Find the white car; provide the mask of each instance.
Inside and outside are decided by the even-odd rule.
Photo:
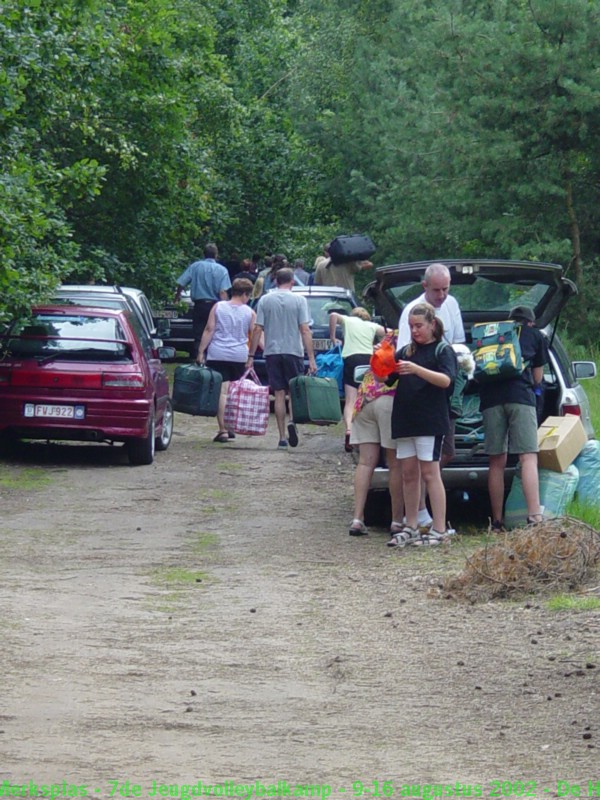
[[[596,377],[596,364],[591,361],[571,361],[555,330],[559,313],[569,299],[578,293],[575,284],[564,276],[562,267],[558,264],[479,259],[465,260],[441,260],[451,273],[451,293],[460,305],[467,342],[471,345],[471,328],[474,323],[506,320],[512,308],[518,305],[531,308],[535,316],[535,323],[545,336],[548,344],[549,363],[545,367],[542,417],[578,414],[589,438],[594,438],[589,401],[579,380]],[[487,489],[488,459],[483,449],[483,430],[479,408],[477,383],[469,380],[464,397],[463,416],[457,420],[455,441],[456,457],[441,471],[446,489]],[[375,274],[375,280],[365,288],[364,295],[374,306],[389,327],[397,328],[400,315],[405,305],[424,292],[421,283],[425,269],[432,262],[426,261],[378,267]],[[382,465],[375,471],[369,505],[376,505],[383,499],[376,494],[387,490],[387,469]],[[515,469],[516,457],[509,458],[505,484],[509,488]]]

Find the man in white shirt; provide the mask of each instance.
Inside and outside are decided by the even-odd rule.
[[[407,304],[401,314],[398,327],[397,350],[412,341],[408,321],[411,308],[422,302],[427,302],[435,308],[436,316],[442,320],[444,328],[444,340],[450,345],[465,342],[465,334],[459,305],[456,299],[449,294],[451,278],[448,268],[440,262],[434,262],[426,268],[422,284],[424,290],[423,294]],[[440,463],[442,467],[454,458],[455,453],[454,442],[455,420],[452,419],[449,434],[444,439]],[[425,488],[423,484],[422,489],[418,515],[418,525],[425,527],[431,524],[431,519],[425,503]]]
[[[435,308],[437,316],[442,320],[444,327],[444,340],[450,344],[465,343],[465,334],[460,310],[457,300],[449,294],[451,278],[448,268],[443,263],[435,262],[427,266],[422,283],[424,293],[406,305],[400,317],[397,347],[399,348],[409,343],[411,338],[408,321],[411,308],[418,303],[427,302]]]

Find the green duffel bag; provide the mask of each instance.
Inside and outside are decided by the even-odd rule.
[[[215,417],[217,413],[222,383],[222,377],[220,373],[207,367],[195,364],[179,365],[175,370],[173,386],[173,394],[172,398],[174,410],[181,413],[200,416]]]
[[[319,425],[328,425],[337,424],[341,419],[341,409],[337,381],[332,378],[328,378],[309,375],[294,377],[289,384],[289,396],[291,404],[291,414],[294,422],[298,424],[309,423]]]

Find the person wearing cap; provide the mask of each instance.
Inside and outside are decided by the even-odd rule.
[[[488,488],[492,514],[492,529],[497,532],[503,531],[504,473],[508,452],[518,454],[524,496],[527,504],[528,525],[543,521],[539,493],[536,395],[541,389],[544,367],[548,360],[545,339],[535,325],[535,316],[533,310],[525,305],[512,308],[509,318],[521,324],[519,343],[525,367],[520,375],[508,379],[480,385],[480,407],[483,417],[485,451],[489,457]]]

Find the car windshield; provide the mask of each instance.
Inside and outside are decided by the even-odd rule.
[[[104,295],[99,293],[95,295],[59,293],[53,297],[53,302],[57,304],[71,304],[79,306],[89,306],[101,308],[113,308],[120,309],[129,307],[127,300],[124,296],[116,295]]]
[[[341,314],[349,315],[353,308],[352,303],[346,298],[339,298],[332,296],[310,295],[304,295],[308,303],[311,322],[313,326],[329,326],[329,314],[333,311],[337,312]]]
[[[525,306],[534,309],[540,305],[544,297],[550,288],[547,284],[533,281],[502,282],[481,276],[472,276],[468,282],[460,282],[460,278],[452,282],[450,292],[457,300],[463,314],[491,311],[508,313],[515,305]],[[401,310],[409,302],[424,293],[421,281],[409,281],[386,290]]]
[[[5,338],[3,348],[8,355],[36,357],[49,360],[58,358],[104,360],[119,360],[130,356],[131,350],[119,320],[115,318],[84,315],[55,315],[41,313],[29,319],[16,322]]]

